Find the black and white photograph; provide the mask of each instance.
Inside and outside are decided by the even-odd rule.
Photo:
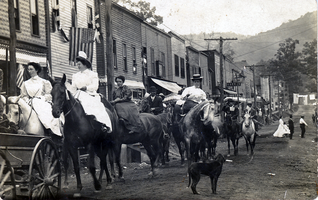
[[[120,200],[206,200],[211,199],[318,200],[317,77],[317,1],[313,0],[141,0],[0,0],[0,200],[30,199],[47,200]]]

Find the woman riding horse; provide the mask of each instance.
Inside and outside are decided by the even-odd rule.
[[[79,72],[75,73],[72,77],[72,87],[76,89],[76,93],[72,95],[76,98],[79,99],[87,115],[91,115],[95,118],[97,122],[101,123],[102,130],[109,133],[112,131],[112,125],[109,117],[101,100],[100,95],[96,92],[98,88],[98,74],[92,71],[91,63],[87,59],[86,53],[80,50],[79,55],[76,59],[76,65],[78,66]]]
[[[52,87],[50,82],[46,80],[39,77],[38,75],[41,71],[41,66],[37,63],[31,61],[28,65],[28,71],[31,77],[30,79],[24,82],[21,87],[21,98],[31,106],[36,112],[40,121],[46,129],[50,129],[55,135],[62,136],[62,123],[64,123],[64,119],[63,116],[59,118],[54,118],[52,114],[52,109],[51,104],[52,98],[51,94]]]
[[[121,120],[122,120],[125,126],[129,131],[128,133],[131,134],[135,133],[142,132],[144,128],[140,119],[137,105],[133,102],[131,100],[132,93],[130,89],[125,85],[123,85],[125,81],[125,77],[123,76],[119,76],[115,78],[116,84],[117,82],[118,87],[113,93],[113,98],[114,100],[110,103],[114,104],[114,106],[120,119]]]

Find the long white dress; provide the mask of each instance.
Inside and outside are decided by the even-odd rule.
[[[72,89],[69,91],[73,92],[73,94],[75,98],[79,99],[84,110],[87,115],[94,115],[97,121],[104,124],[110,128],[110,132],[112,129],[112,124],[109,116],[105,109],[104,105],[101,101],[101,99],[100,95],[96,92],[98,88],[99,83],[98,82],[98,74],[89,69],[87,69],[82,72],[78,72],[72,75]],[[86,86],[87,90],[85,92],[80,90],[79,89],[85,86]]]
[[[62,137],[62,129],[64,122],[64,118],[63,114],[60,118],[54,118],[52,114],[52,108],[50,103],[52,99],[51,93],[52,87],[50,82],[37,76],[35,76],[26,81],[22,84],[21,91],[21,98],[34,108],[37,114],[39,119],[43,125],[46,129],[50,129],[55,134]]]
[[[281,118],[279,121],[279,124],[278,128],[273,135],[275,137],[282,137],[286,134],[290,134],[290,131],[287,125],[286,126]]]

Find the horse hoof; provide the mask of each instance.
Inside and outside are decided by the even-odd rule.
[[[80,193],[74,193],[73,196],[74,198],[78,198],[82,196],[81,195]]]

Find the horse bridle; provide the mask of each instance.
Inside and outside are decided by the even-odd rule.
[[[18,117],[19,115],[18,122],[18,127],[21,121],[20,113],[21,114],[23,114],[22,110],[20,106],[17,102],[19,101],[20,97],[19,98],[16,103],[7,103],[10,104],[17,105],[18,107]],[[33,103],[31,100],[31,106],[30,104],[31,110],[31,111],[27,119],[23,128],[22,127],[23,132],[27,124],[31,117],[32,113],[34,109],[33,108]],[[20,129],[22,128],[20,127],[19,127]]]
[[[74,107],[77,102],[77,100],[75,100],[73,105],[72,106],[69,111],[67,111],[64,115],[65,117],[72,111]],[[70,99],[68,92],[68,91],[66,88],[65,90],[66,98],[65,96],[66,100],[67,101],[71,100]],[[63,102],[60,108],[59,107],[60,111],[63,111],[62,106],[63,108],[64,102],[63,100]]]

